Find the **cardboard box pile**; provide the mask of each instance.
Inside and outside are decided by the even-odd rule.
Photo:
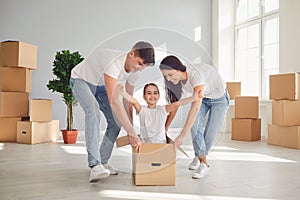
[[[176,148],[174,143],[169,138],[170,143],[166,144],[161,144],[143,143],[141,148],[141,152],[137,153],[133,148],[132,150],[132,155],[133,177],[135,185],[176,185]],[[121,136],[116,141],[116,146],[121,147],[129,144],[128,136]]]
[[[29,117],[22,121],[17,121],[17,143],[29,144],[33,144],[52,141],[56,141],[58,137],[59,129],[59,120],[52,120],[52,101],[48,99],[31,99],[29,105]]]
[[[53,131],[57,133],[59,128],[57,120],[52,120],[52,110],[50,113],[51,105],[51,101],[47,100],[45,104],[46,106],[39,107],[41,101],[35,102],[31,101],[29,106],[29,94],[32,90],[32,70],[37,69],[37,46],[18,41],[5,41],[0,43],[0,142],[17,142],[26,143],[21,139],[19,139],[20,134],[22,136],[26,135],[23,129],[21,132],[18,125],[26,122],[20,122],[23,117],[30,115],[34,121],[43,121],[50,124],[49,131],[41,133],[43,134],[52,135]],[[42,138],[38,140],[32,140],[31,143],[37,142],[50,141],[48,137],[47,139]],[[30,110],[30,114],[28,114],[29,108]],[[51,135],[50,139],[54,139]]]
[[[232,140],[249,141],[256,141],[261,139],[261,119],[259,118],[259,114],[258,97],[256,96],[236,96],[235,99],[235,118],[232,118]]]
[[[300,149],[300,73],[289,73],[283,74],[270,75],[270,99],[272,99],[272,124],[268,124],[268,143],[274,145],[292,148]]]
[[[226,87],[230,97],[230,100],[235,100],[233,99],[237,96],[241,96],[241,82],[234,81],[236,82],[226,82]]]

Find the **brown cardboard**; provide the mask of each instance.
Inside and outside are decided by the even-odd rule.
[[[119,147],[117,148],[128,145],[130,144],[129,139],[129,137],[127,136],[120,136],[122,137],[118,137],[116,141],[116,147]],[[177,146],[177,149],[183,153],[183,154],[189,158],[190,158],[188,154],[179,146]],[[171,138],[167,136],[167,143],[174,143],[174,142]]]
[[[137,153],[133,148],[133,160],[132,158],[133,165],[134,181],[135,185],[176,185],[176,153],[175,144],[157,144],[143,143],[141,147],[141,152]]]
[[[17,92],[0,92],[0,117],[16,117],[27,116],[28,114],[28,103],[29,93]]]
[[[135,185],[176,185],[176,152],[175,145],[170,138],[167,137],[169,144],[161,144],[143,143],[141,146],[141,151],[142,152],[138,153],[132,148],[133,155],[132,153],[133,175]],[[130,144],[128,136],[121,136],[116,141],[116,146],[119,147],[125,146]],[[182,150],[185,155],[186,153]]]
[[[232,140],[249,141],[256,141],[261,139],[261,120],[260,118],[256,119],[239,119],[233,118],[232,121]]]
[[[33,99],[29,101],[29,109],[30,121],[42,122],[51,121],[52,119],[52,100],[48,99]]]
[[[19,121],[22,119],[18,117],[19,118],[0,118],[0,142],[16,142],[17,136],[17,121]]]
[[[58,133],[59,133],[59,127],[58,120],[52,120],[54,121],[46,122],[38,122],[22,121],[18,121],[17,124],[17,143],[30,144],[34,144],[53,141],[56,141]]]
[[[116,141],[116,147],[119,147],[117,148],[128,145],[130,144],[129,139],[129,137],[127,136],[120,136],[122,137],[118,137]]]
[[[270,99],[278,100],[282,100],[286,99],[291,100],[299,100],[300,98],[300,74],[298,73],[290,73],[286,74],[282,74],[270,75]]]
[[[9,67],[23,67],[32,69],[36,69],[37,67],[37,46],[30,44],[22,42],[16,41],[5,41],[1,43],[0,66]]]
[[[258,97],[259,96],[236,96],[235,99],[235,118],[251,118],[255,119],[259,117]]]
[[[1,73],[0,82],[0,89],[1,91],[18,92],[26,92],[30,93],[32,90],[32,70],[24,68],[12,67],[0,67],[0,75]]]
[[[300,100],[292,101],[294,100],[273,100],[272,103],[272,124],[278,125],[281,126],[300,126]]]
[[[294,148],[300,149],[300,126],[278,126],[273,124],[269,124],[268,127],[268,143],[270,144],[277,145],[285,147]]]
[[[229,94],[230,98],[230,100],[234,100],[235,96],[240,96],[241,94],[241,82],[226,82],[227,90]]]

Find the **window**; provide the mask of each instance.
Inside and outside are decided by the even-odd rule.
[[[235,78],[242,81],[242,91],[243,95],[253,95],[258,96],[263,99],[268,99],[269,93],[269,75],[279,73],[279,16],[278,12],[279,4],[279,0],[236,0],[236,28],[235,69]]]

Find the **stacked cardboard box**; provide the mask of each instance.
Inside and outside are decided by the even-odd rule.
[[[24,120],[17,122],[17,143],[33,144],[52,141],[56,141],[58,137],[59,127],[59,120],[52,120],[52,101],[48,99],[31,99],[29,105],[29,116]]]
[[[235,118],[232,118],[232,140],[251,141],[256,141],[261,139],[261,120],[262,119],[258,118],[259,113],[258,98],[257,96],[236,96],[235,99]]]
[[[300,73],[289,73],[285,74],[270,75],[270,99],[272,99],[272,124],[268,124],[268,143],[270,144],[282,146],[292,148],[296,148],[300,149]]]
[[[226,87],[230,97],[230,100],[234,100],[235,96],[240,96],[241,94],[241,82],[235,81],[233,82],[226,82]]]
[[[29,104],[29,94],[32,90],[32,70],[37,69],[37,46],[17,41],[6,41],[0,43],[0,142],[18,142],[18,124],[24,116],[28,116]],[[45,107],[35,108],[37,104],[30,101],[30,112],[36,112],[33,114],[29,114],[33,117],[33,120],[41,121],[46,120],[44,116],[39,116],[50,112],[48,112],[49,108],[51,109],[51,105],[49,104],[45,112]],[[46,121],[51,121],[49,129],[55,133],[58,129],[58,120],[52,120],[52,112],[51,117],[47,116]],[[38,141],[46,141],[41,139]],[[48,131],[47,134],[51,134]]]
[[[0,43],[0,142],[16,142],[17,121],[21,120],[21,117],[28,115],[28,108],[29,92],[31,92],[32,84],[32,70],[36,69],[37,57],[37,47],[33,45],[15,41],[6,41]]]

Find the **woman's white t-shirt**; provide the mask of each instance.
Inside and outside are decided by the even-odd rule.
[[[104,74],[108,75],[122,83],[127,80],[130,85],[135,85],[136,82],[139,76],[139,72],[131,73],[126,72],[124,67],[127,53],[120,51],[108,49],[102,49],[101,46],[98,46],[80,63],[72,69],[71,73],[71,77],[75,79],[81,79],[93,85],[104,85]]]
[[[187,82],[184,84],[182,84],[183,88],[183,91],[189,92],[190,93],[194,93],[193,88],[200,85],[204,85],[204,88],[203,93],[204,97],[209,98],[216,99],[221,97],[225,94],[226,85],[216,68],[207,64],[196,64],[192,65],[186,65],[187,78]]]
[[[141,106],[141,110],[138,114],[140,119],[140,137],[142,142],[147,143],[166,143],[165,127],[165,123],[168,115],[168,113],[166,110],[165,106],[161,106],[157,105],[156,108],[152,109],[146,106]]]

